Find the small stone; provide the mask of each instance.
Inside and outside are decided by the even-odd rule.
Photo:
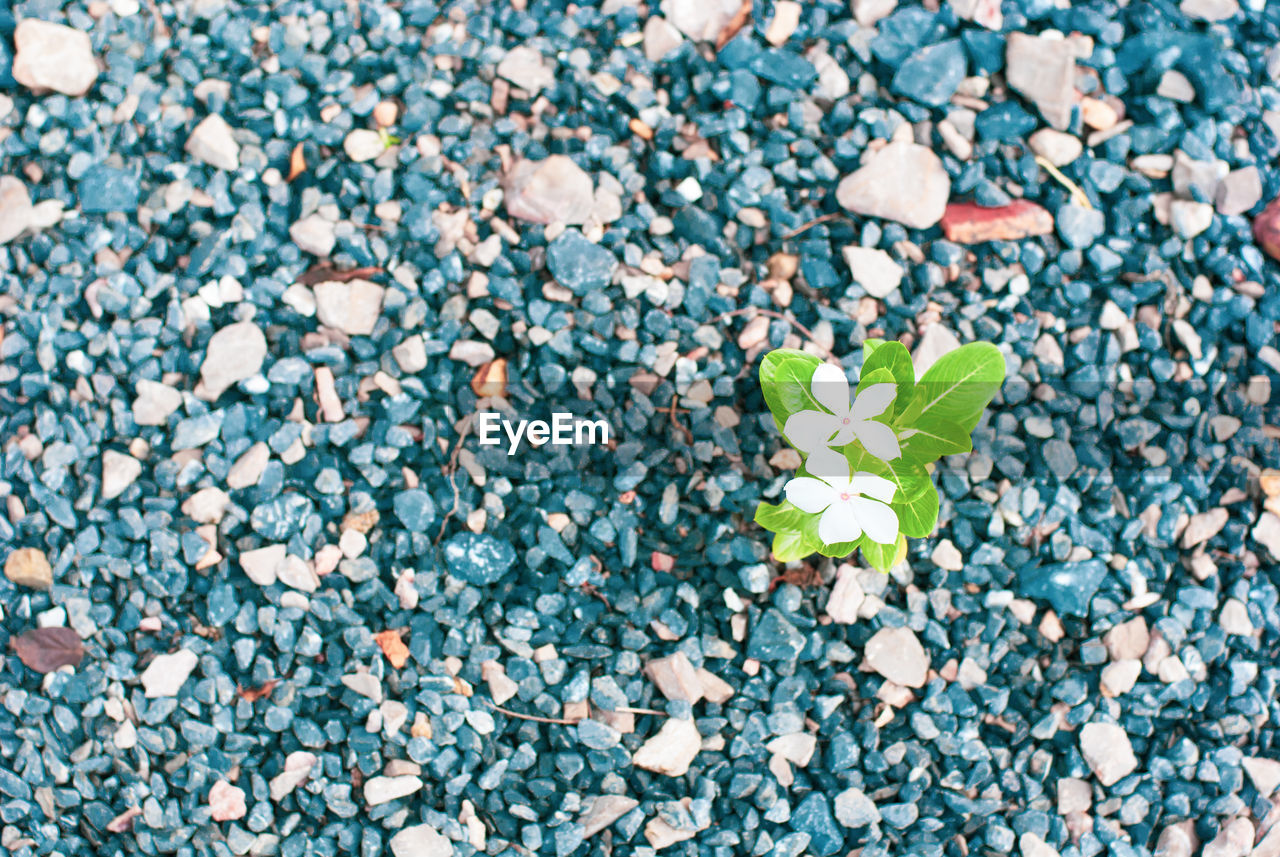
[[[765,38],[771,45],[780,46],[787,42],[798,26],[803,9],[802,5],[794,0],[775,0],[773,15],[765,30]]]
[[[942,539],[935,547],[931,555],[931,561],[938,567],[947,571],[959,571],[963,569],[963,558],[957,547],[948,539]]]
[[[1241,11],[1237,0],[1182,0],[1180,7],[1181,11],[1190,18],[1212,22],[1224,21],[1234,17]]]
[[[22,181],[14,176],[6,175],[0,177],[0,246],[16,238],[29,228],[34,216],[34,210],[28,189]]]
[[[553,86],[556,78],[554,68],[549,66],[541,53],[532,47],[522,45],[511,49],[498,64],[496,72],[499,76],[525,91],[535,95],[543,89]]]
[[[1056,223],[1059,234],[1066,243],[1073,248],[1082,249],[1088,248],[1106,232],[1106,218],[1102,211],[1071,203],[1060,206],[1056,216]]]
[[[547,266],[558,283],[577,295],[585,295],[605,288],[610,282],[618,263],[614,254],[607,249],[589,241],[577,229],[569,229],[550,244],[547,250]]]
[[[495,661],[489,661],[482,665],[482,676],[487,683],[492,698],[495,704],[501,705],[516,695],[519,689],[519,685],[507,676],[502,665]]]
[[[858,170],[841,181],[836,190],[837,202],[847,210],[868,216],[894,220],[914,228],[925,229],[937,223],[943,217],[950,192],[950,180],[940,159],[930,148],[911,142],[900,141],[889,143],[877,152]]]
[[[277,577],[280,583],[297,590],[308,593],[316,591],[319,585],[319,579],[316,570],[303,559],[295,555],[289,554],[276,568]]]
[[[1128,735],[1122,727],[1110,723],[1089,722],[1081,728],[1079,736],[1079,748],[1089,767],[1103,786],[1111,786],[1136,769],[1138,763],[1133,753]]]
[[[849,788],[836,795],[833,802],[834,813],[836,821],[841,825],[847,828],[857,828],[879,823],[882,818],[876,804],[859,788]]]
[[[100,71],[89,35],[74,28],[33,18],[22,18],[13,32],[15,51],[12,66],[12,76],[19,84],[37,92],[50,90],[71,96],[84,95],[94,83]]]
[[[412,334],[392,349],[392,354],[401,370],[407,374],[415,374],[425,369],[427,365],[427,357],[424,340],[421,335]]]
[[[891,81],[892,91],[925,105],[940,107],[946,104],[955,93],[965,76],[967,68],[967,60],[964,48],[959,39],[950,39],[935,44],[918,46],[899,66]]]
[[[1086,561],[1046,565],[1021,573],[1018,584],[1022,595],[1031,598],[1048,599],[1058,613],[1082,617],[1088,615],[1090,601],[1107,575],[1107,567],[1101,560],[1091,559]],[[1059,636],[1062,630],[1059,623],[1053,629]]]
[[[1219,533],[1225,526],[1229,518],[1228,509],[1219,507],[1192,516],[1182,534],[1181,544],[1183,548],[1190,548],[1204,543]]]
[[[990,30],[999,31],[1003,28],[1003,18],[1000,0],[947,0],[957,16],[966,20],[971,20]]]
[[[140,426],[158,426],[166,424],[168,416],[178,409],[182,403],[182,393],[171,386],[147,379],[139,379],[135,385],[137,396],[132,405],[133,420]]]
[[[358,163],[374,160],[386,150],[386,143],[384,137],[377,131],[369,129],[356,129],[349,132],[344,140],[344,151],[351,160]]]
[[[595,209],[594,185],[590,177],[567,155],[553,155],[541,161],[523,159],[517,162],[504,177],[504,200],[508,214],[512,217],[534,223],[549,224],[582,225],[590,219]]]
[[[853,275],[854,280],[865,289],[868,294],[876,298],[884,298],[897,289],[905,272],[884,250],[855,246],[847,246],[842,249],[843,256]]]
[[[804,637],[784,615],[776,609],[770,608],[764,612],[759,620],[752,629],[746,656],[761,661],[792,661],[803,650],[805,643]]]
[[[52,568],[44,552],[35,548],[19,548],[10,553],[5,562],[4,573],[7,579],[16,585],[41,590],[47,590],[52,586],[53,580]]]
[[[689,38],[695,41],[715,41],[728,25],[741,6],[740,0],[662,0],[661,11],[665,18]]]
[[[496,583],[510,571],[516,560],[515,550],[510,543],[485,533],[464,532],[454,536],[444,543],[444,556],[449,573],[460,580],[476,585],[490,585]]]
[[[765,745],[768,752],[784,759],[788,762],[802,768],[807,767],[817,748],[817,737],[808,732],[794,732],[774,738]]]
[[[1242,765],[1258,793],[1264,797],[1268,797],[1280,787],[1280,761],[1259,757],[1245,757],[1242,761]]]
[[[1188,104],[1194,102],[1196,95],[1195,87],[1185,75],[1175,69],[1169,69],[1162,74],[1156,90],[1156,95]]]
[[[366,803],[370,806],[375,806],[405,797],[419,791],[423,785],[423,781],[417,776],[409,775],[399,776],[376,776],[369,779],[365,782],[363,792]]]
[[[252,446],[235,461],[228,473],[226,480],[227,486],[233,490],[237,490],[256,485],[270,459],[270,449],[266,443],[259,441]]]
[[[426,823],[403,828],[390,838],[389,844],[393,857],[452,857],[454,850],[452,842],[434,827]]]
[[[1054,129],[1065,131],[1069,126],[1074,105],[1075,49],[1064,39],[1055,39],[1018,32],[1008,34],[1006,50],[1006,79],[1009,86],[1036,105],[1043,117]]]
[[[882,628],[866,642],[865,655],[868,665],[883,677],[903,686],[919,688],[924,686],[929,665],[928,657],[916,636],[908,627]]]
[[[243,321],[221,328],[211,337],[200,369],[204,398],[214,400],[235,383],[252,377],[258,373],[267,354],[267,342],[262,330],[253,321]]]
[[[281,800],[309,778],[311,772],[318,760],[315,754],[305,751],[293,751],[286,756],[282,772],[270,780],[269,785],[271,801],[277,802]]]
[[[321,324],[341,331],[349,336],[367,336],[372,334],[379,318],[385,291],[382,286],[363,279],[354,279],[348,282],[327,281],[316,284],[314,288],[317,318]]]
[[[1216,191],[1214,201],[1217,211],[1221,214],[1229,216],[1246,214],[1261,200],[1263,190],[1260,176],[1256,166],[1250,166],[1231,171],[1223,178]]]
[[[1059,852],[1036,834],[1031,832],[1025,832],[1019,838],[1019,846],[1021,857],[1060,857]]]
[[[1170,204],[1170,221],[1176,234],[1184,240],[1188,240],[1206,231],[1213,224],[1214,210],[1211,204],[1184,200],[1173,200]]]
[[[944,355],[959,348],[961,344],[954,333],[940,323],[933,323],[924,328],[920,340],[916,345],[912,357],[914,371],[917,378],[922,377],[926,371]]]
[[[336,243],[335,224],[317,214],[313,214],[292,224],[289,231],[291,240],[303,251],[319,257],[327,257],[332,251]]]
[[[181,510],[184,514],[201,524],[216,524],[220,522],[227,506],[231,502],[228,494],[214,485],[200,490],[183,502]]]
[[[1145,618],[1139,616],[1115,626],[1104,635],[1103,641],[1112,661],[1140,659],[1145,655],[1150,643],[1150,636]]]
[[[1100,686],[1104,696],[1111,697],[1119,696],[1129,692],[1134,686],[1143,668],[1140,659],[1114,661],[1103,668],[1100,677]]]
[[[849,564],[843,564],[837,571],[836,581],[831,590],[825,610],[832,621],[843,624],[850,624],[857,621],[859,610],[865,601],[866,595],[858,581],[857,569]]]
[[[852,9],[856,23],[863,28],[873,27],[881,20],[889,16],[897,8],[898,0],[852,0]]]
[[[733,686],[705,668],[700,668],[696,671],[702,690],[703,698],[713,704],[723,704],[733,697],[735,693]]]
[[[1274,259],[1280,260],[1280,198],[1269,203],[1259,215],[1253,220],[1253,232],[1255,240],[1261,249]]]
[[[1219,615],[1219,625],[1226,634],[1240,636],[1252,636],[1256,630],[1249,616],[1247,606],[1238,599],[1230,598],[1225,603]]]
[[[140,677],[147,698],[175,697],[198,663],[198,656],[190,650],[182,649],[174,653],[159,656],[154,659]]]
[[[232,129],[220,114],[210,114],[195,127],[186,141],[185,150],[199,161],[221,170],[232,171],[238,170],[240,165],[239,156],[240,148],[234,138]]]
[[[693,721],[676,718],[668,718],[659,731],[645,742],[634,754],[632,764],[643,769],[673,777],[683,776],[701,748],[702,739]]]
[[[1087,780],[1071,777],[1065,777],[1057,781],[1057,810],[1059,814],[1064,816],[1073,812],[1086,812],[1092,807],[1092,789]]]
[[[141,474],[142,464],[132,456],[112,450],[104,450],[102,457],[102,482],[101,495],[104,500],[114,499],[124,492]]]
[[[1087,97],[1080,100],[1082,122],[1088,127],[1100,131],[1108,130],[1116,125],[1120,117],[1117,109],[1104,99]]]
[[[670,656],[650,661],[644,668],[645,674],[668,700],[682,700],[692,704],[698,702],[703,696],[702,684],[693,665],[682,651]]]
[[[643,32],[645,57],[651,62],[659,62],[676,49],[683,43],[683,38],[679,30],[663,17],[659,15],[650,15],[647,20]]]
[[[583,826],[583,839],[589,839],[614,823],[639,805],[639,801],[625,795],[604,794],[591,799],[586,809],[578,819],[578,823]]]
[[[1256,832],[1253,823],[1247,818],[1237,817],[1223,825],[1214,839],[1205,845],[1201,852],[1201,857],[1243,857],[1252,851]]]
[[[1053,233],[1055,219],[1045,208],[1026,200],[1018,200],[1010,204],[996,208],[984,208],[971,203],[952,203],[947,206],[941,224],[947,240],[963,244],[1014,240]]]
[[[281,543],[241,552],[239,559],[239,563],[242,569],[252,582],[260,586],[268,586],[276,582],[278,569],[284,563],[287,553],[287,547]]]
[[[238,787],[232,785],[224,780],[218,780],[211,789],[208,798],[212,820],[221,822],[240,819],[246,815],[247,809],[245,801],[245,792]]]

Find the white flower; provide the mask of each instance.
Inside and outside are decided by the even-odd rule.
[[[825,363],[817,367],[812,377],[811,388],[813,398],[830,411],[804,410],[791,415],[784,426],[784,433],[797,448],[808,454],[848,444],[856,438],[870,454],[881,460],[888,461],[898,458],[901,453],[897,437],[889,426],[873,419],[886,411],[896,397],[896,385],[892,383],[873,384],[862,391],[851,405],[849,382],[840,367]]]
[[[796,507],[810,514],[821,514],[818,529],[819,538],[827,545],[855,541],[865,532],[872,541],[881,544],[896,544],[900,524],[896,514],[889,504],[895,492],[894,482],[867,472],[857,472],[850,478],[847,463],[842,476],[798,477],[788,481],[785,487],[786,498]]]

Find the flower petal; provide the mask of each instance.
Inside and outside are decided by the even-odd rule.
[[[888,545],[897,542],[899,530],[899,522],[896,514],[890,506],[865,497],[854,497],[848,503],[856,516],[857,522],[876,543]]]
[[[831,505],[822,515],[819,521],[818,532],[819,537],[826,545],[855,541],[862,535],[862,529],[855,511],[850,502],[838,502]]]
[[[855,419],[865,420],[882,414],[895,399],[897,391],[896,385],[892,383],[881,383],[869,386],[857,395],[853,405],[852,412]]]
[[[852,477],[851,486],[854,493],[872,498],[884,503],[890,503],[896,491],[896,485],[890,480],[864,471],[860,471]]]
[[[850,391],[847,377],[841,368],[828,363],[823,363],[816,368],[811,381],[811,388],[814,398],[825,407],[838,416],[847,416],[850,410]]]
[[[806,410],[795,413],[788,418],[783,429],[784,434],[797,449],[806,452],[824,448],[828,445],[828,441],[840,425],[839,418],[827,413],[814,410]]]
[[[850,470],[848,460],[840,453],[827,448],[812,451],[805,463],[805,469],[812,475],[820,478],[834,489],[841,490],[848,487],[849,483]]]
[[[809,477],[798,477],[790,480],[786,483],[784,491],[787,499],[796,507],[807,513],[818,513],[830,506],[835,500],[837,496],[836,490],[822,480]]]
[[[900,445],[894,432],[888,425],[872,420],[864,420],[854,423],[854,434],[870,454],[881,460],[886,461],[897,459],[901,454]]]

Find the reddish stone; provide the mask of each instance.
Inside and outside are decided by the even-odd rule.
[[[971,203],[949,203],[940,223],[948,241],[964,244],[971,244],[999,240],[1015,240],[1031,236],[1049,234],[1054,228],[1054,218],[1045,208],[1026,200],[1017,200],[1008,205],[994,208],[987,208]]]
[[[1253,220],[1253,234],[1256,242],[1262,250],[1274,259],[1280,260],[1280,197],[1268,204],[1258,216]]]

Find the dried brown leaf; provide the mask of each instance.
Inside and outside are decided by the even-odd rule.
[[[300,175],[305,172],[308,166],[305,157],[302,143],[298,143],[291,152],[289,172],[286,179],[287,182],[291,182]]]
[[[46,628],[34,628],[11,640],[10,645],[19,658],[29,668],[44,675],[66,665],[77,667],[81,662],[85,653],[81,639],[73,629],[66,627],[48,627]]]

